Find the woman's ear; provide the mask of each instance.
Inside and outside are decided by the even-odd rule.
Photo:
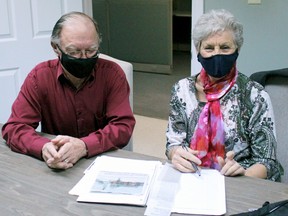
[[[200,53],[201,46],[201,42],[196,46],[195,47],[195,48],[197,55]]]

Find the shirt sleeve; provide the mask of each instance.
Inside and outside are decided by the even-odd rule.
[[[37,158],[42,159],[42,148],[44,144],[50,141],[48,138],[39,135],[35,130],[38,126],[40,121],[41,115],[41,109],[38,102],[37,86],[35,80],[35,75],[32,71],[27,77],[24,82],[17,97],[12,106],[12,112],[10,117],[7,122],[3,125],[2,130],[2,137],[6,140],[7,144],[13,151],[33,156]]]
[[[252,88],[251,95],[251,101],[253,105],[252,112],[250,119],[248,131],[250,131],[250,137],[251,141],[250,144],[251,152],[251,157],[239,163],[247,168],[251,166],[256,163],[263,164],[267,169],[267,178],[274,181],[278,181],[280,179],[281,171],[281,166],[276,158],[276,150],[277,144],[276,137],[274,116],[272,104],[269,96],[267,92],[256,88]]]
[[[169,152],[173,147],[181,145],[181,144],[188,145],[186,138],[187,134],[187,129],[188,125],[186,111],[185,112],[186,107],[186,103],[182,100],[180,94],[185,92],[181,90],[178,90],[181,88],[179,82],[173,86],[171,90],[170,109],[169,117],[168,121],[168,125],[166,133],[166,137],[167,141],[166,146],[166,151],[165,153],[167,157],[169,156]]]
[[[83,99],[86,109],[96,101],[99,106],[94,106],[93,111],[87,109],[87,114],[83,115],[87,125],[80,125],[82,130],[88,131],[85,135],[81,135],[79,131],[77,118],[73,116],[74,107],[73,103],[65,103],[66,107],[57,107],[56,103],[52,103],[56,97],[58,101],[63,101],[68,98],[72,100],[74,99],[72,91],[70,87],[64,88],[65,83],[57,79],[58,73],[61,67],[57,67],[57,62],[47,63],[42,66],[36,67],[31,71],[25,80],[17,97],[12,107],[12,113],[7,123],[3,126],[2,131],[3,136],[11,150],[21,153],[33,156],[40,159],[42,158],[42,147],[51,140],[39,135],[35,130],[41,121],[44,122],[41,129],[47,133],[57,135],[61,134],[80,138],[85,142],[88,152],[88,157],[90,157],[104,152],[110,150],[124,147],[130,140],[135,124],[135,120],[130,106],[129,99],[130,89],[124,73],[120,67],[116,67],[107,63],[104,70],[97,73],[97,82],[90,82],[95,85],[88,83],[83,91]],[[101,126],[95,123],[98,111],[102,113],[102,106],[105,106],[103,117],[100,117]],[[55,83],[50,84],[47,88],[46,84],[48,79],[55,79]],[[61,120],[56,117],[60,115],[66,117]],[[93,92],[89,89],[99,89],[99,92]],[[67,119],[67,122],[63,122],[63,119]],[[70,112],[65,109],[67,106]],[[55,91],[52,89],[55,85]],[[93,101],[94,97],[98,99]]]

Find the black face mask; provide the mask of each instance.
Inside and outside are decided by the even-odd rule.
[[[202,57],[199,52],[198,56],[198,60],[201,64],[205,70],[207,74],[211,76],[216,78],[220,78],[228,74],[231,70],[238,57],[238,50],[236,50],[233,54],[227,55],[220,54],[206,58]]]
[[[99,53],[97,53],[94,57],[88,58],[76,58],[66,54],[60,49],[62,56],[60,60],[63,66],[69,73],[78,78],[82,78],[87,77],[92,73],[93,69],[94,68],[99,56]]]

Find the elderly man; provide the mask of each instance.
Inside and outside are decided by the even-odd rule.
[[[40,63],[28,74],[12,107],[12,114],[2,129],[3,136],[11,150],[38,158],[43,159],[50,168],[65,169],[72,167],[80,158],[93,156],[106,151],[124,147],[129,141],[135,125],[135,120],[129,102],[130,89],[123,70],[116,64],[108,60],[98,59],[100,39],[97,23],[90,17],[83,13],[77,12],[72,12],[62,16],[54,26],[51,38],[51,45],[58,58]],[[55,139],[51,140],[37,134],[35,130],[41,121],[42,132],[57,135]]]

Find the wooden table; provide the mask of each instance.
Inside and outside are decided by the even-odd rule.
[[[83,176],[83,172],[95,158],[86,159],[82,159],[72,168],[65,171],[54,171],[47,167],[44,162],[26,155],[19,154],[11,151],[7,146],[1,136],[0,144],[0,215],[30,215],[45,216],[80,215],[91,216],[89,215],[106,216],[131,216],[144,215],[145,207],[130,206],[87,203],[78,203],[75,196],[69,195],[68,192]],[[284,199],[288,199],[288,185],[264,180],[245,177],[225,177],[227,208],[227,215],[229,215],[246,211],[250,208],[256,208],[261,206],[265,201],[276,202]],[[159,160],[163,160],[157,158],[128,151],[120,150],[106,153],[106,155],[136,159]]]

